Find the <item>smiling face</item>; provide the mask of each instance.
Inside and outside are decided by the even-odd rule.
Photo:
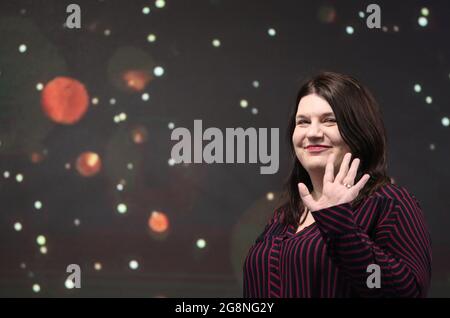
[[[333,110],[326,100],[315,94],[302,97],[297,108],[296,119],[296,125],[292,136],[292,140],[296,155],[301,164],[308,172],[325,170],[328,155],[334,153],[336,157],[334,168],[335,175],[339,171],[339,167],[345,154],[351,150],[341,137]],[[315,153],[314,149],[306,149],[310,145],[323,145],[330,148],[320,148]]]

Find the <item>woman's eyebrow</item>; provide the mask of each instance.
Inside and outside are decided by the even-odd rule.
[[[326,112],[328,113],[324,113],[321,115],[319,116],[321,117],[330,116],[328,115],[334,116],[334,113],[330,112]],[[297,118],[307,118],[307,116],[300,114],[295,117]]]

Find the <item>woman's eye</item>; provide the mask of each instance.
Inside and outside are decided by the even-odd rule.
[[[329,119],[325,119],[327,120],[325,121],[336,122],[336,120],[332,118],[328,118]]]

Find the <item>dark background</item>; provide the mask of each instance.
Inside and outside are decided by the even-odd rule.
[[[450,297],[450,254],[449,127],[442,124],[441,119],[449,116],[450,90],[450,3],[446,1],[380,1],[382,29],[369,29],[360,14],[372,1],[168,0],[163,8],[157,8],[154,1],[84,0],[70,1],[0,1],[0,295],[34,297],[122,296],[163,297],[241,297],[242,263],[247,250],[279,203],[283,184],[289,170],[287,146],[283,138],[290,108],[294,105],[296,92],[305,77],[322,70],[342,72],[354,76],[368,86],[381,105],[388,135],[389,173],[396,183],[405,187],[420,200],[433,240],[433,273],[430,297]],[[193,119],[203,119],[203,127],[280,128],[280,170],[275,175],[260,175],[259,164],[167,164],[173,143],[168,123],[193,129]],[[37,83],[45,84],[57,76],[70,76],[84,84],[91,98],[98,98],[98,104],[91,103],[86,114],[74,125],[61,125],[50,120],[41,109],[41,92],[35,88]],[[158,65],[164,68],[164,76],[153,78],[143,91],[133,93],[119,89],[114,69],[116,65],[153,67]],[[101,157],[102,167],[94,177],[82,177],[74,167],[80,152],[95,151]],[[169,229],[163,237],[152,234],[147,224],[150,213],[155,210],[164,212],[169,218]],[[82,28],[78,30],[65,28],[66,6],[73,2],[80,4]],[[82,289],[65,288],[66,266],[73,263],[81,265]],[[132,142],[132,132],[137,126],[148,134],[143,144]],[[422,7],[429,8],[428,25],[422,28],[418,23]],[[45,234],[47,254],[41,253],[35,237]],[[112,119],[122,111],[128,118],[119,124]],[[117,213],[118,203],[127,204],[127,214]],[[203,250],[195,246],[199,237],[207,241]],[[130,259],[140,262],[137,271],[129,268]],[[127,182],[122,192],[115,187],[121,180]],[[156,34],[156,41],[151,43],[146,40],[149,33]],[[220,48],[211,45],[214,38],[221,40]],[[354,26],[354,34],[346,34],[346,26]],[[240,107],[240,99],[248,100],[248,108]],[[32,292],[33,284],[40,284],[40,293]],[[25,54],[18,51],[21,44],[28,45]],[[24,227],[20,232],[13,228],[17,221]],[[276,29],[276,36],[268,36],[268,28]],[[101,262],[102,270],[94,270],[94,262]],[[414,92],[414,84],[421,84],[421,93]],[[35,209],[35,201],[42,201],[42,209]],[[141,99],[143,92],[150,95],[148,102]],[[425,103],[426,95],[432,97],[432,104]],[[150,8],[150,14],[142,14],[145,6]],[[17,173],[23,176],[23,182],[16,181]],[[267,193],[273,193],[274,199],[268,200]],[[41,159],[32,161],[33,154]]]

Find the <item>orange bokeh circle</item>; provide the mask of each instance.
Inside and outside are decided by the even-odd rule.
[[[75,79],[67,77],[56,77],[45,85],[41,97],[41,103],[44,113],[52,120],[57,123],[69,125],[75,123],[80,120],[87,110],[89,103],[89,98],[88,93],[84,85]]]

